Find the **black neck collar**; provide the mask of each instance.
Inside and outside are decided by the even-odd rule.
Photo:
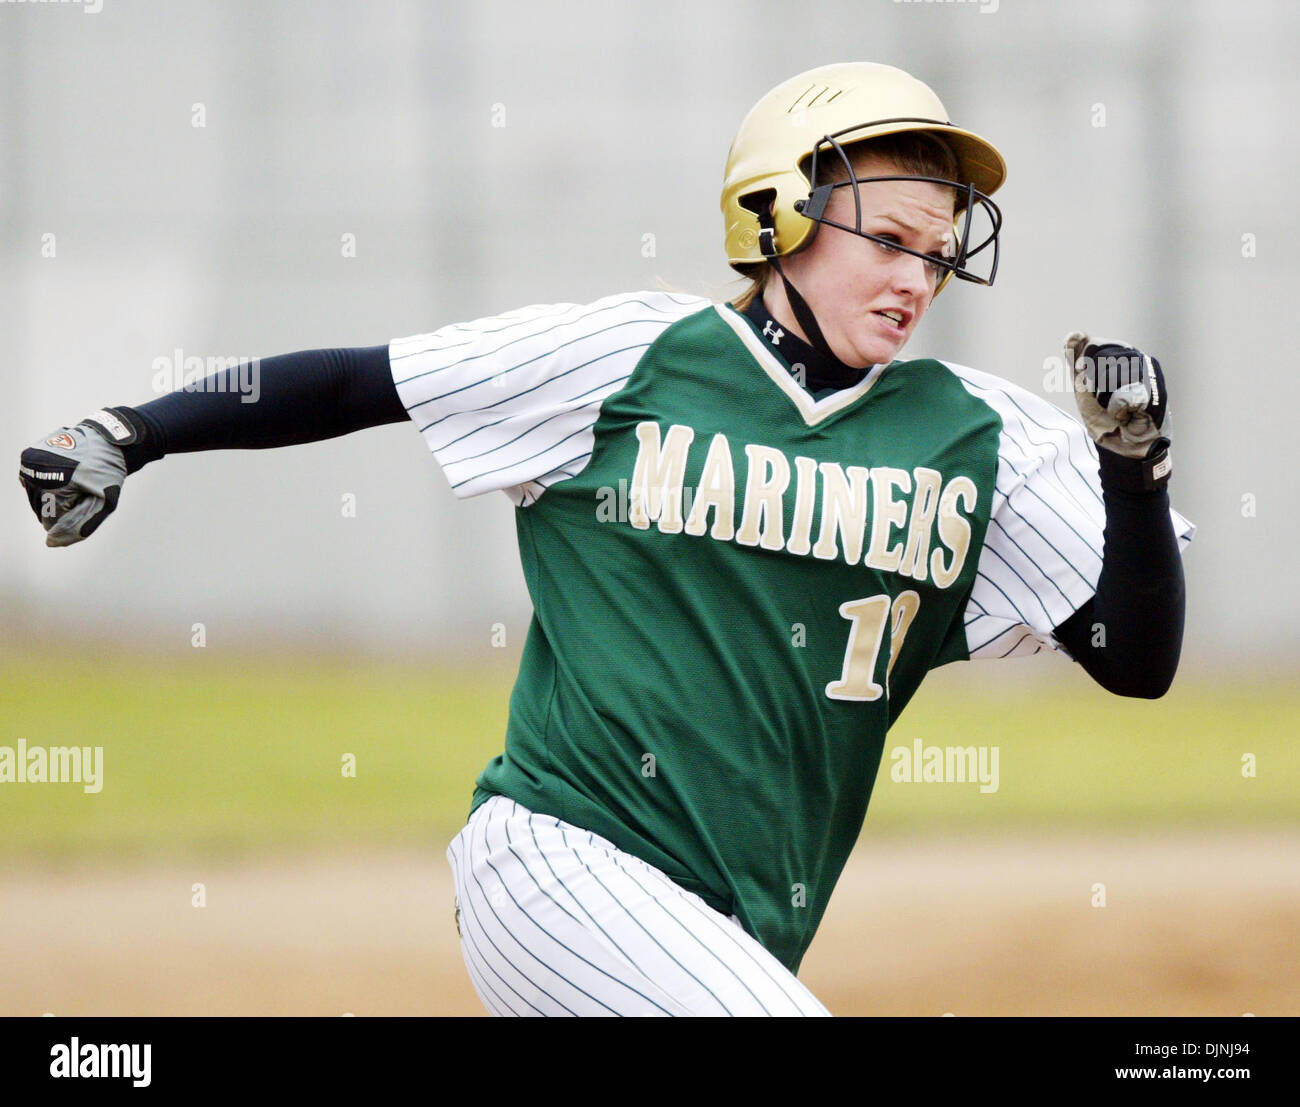
[[[743,313],[758,329],[764,339],[790,369],[792,375],[812,393],[827,389],[841,389],[854,386],[864,379],[870,369],[849,367],[835,358],[822,353],[788,329],[783,327],[773,318],[761,296],[756,296]]]

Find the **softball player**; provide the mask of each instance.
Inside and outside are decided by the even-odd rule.
[[[479,776],[468,823],[449,847],[465,965],[482,1001],[494,1014],[827,1014],[795,976],[863,821],[888,730],[930,669],[953,661],[1062,651],[1118,695],[1159,697],[1171,683],[1180,653],[1184,606],[1179,548],[1194,528],[1170,508],[1166,391],[1158,362],[1130,347],[1074,333],[1065,342],[1083,422],[999,377],[947,362],[896,357],[950,278],[991,285],[996,272],[1003,159],[990,143],[954,125],[930,88],[890,66],[847,63],[815,69],[776,86],[745,117],[727,159],[722,197],[729,261],[752,285],[729,305],[662,290],[530,307],[369,348],[298,353],[262,361],[260,401],[246,405],[219,380],[133,408],[111,407],[45,437],[22,455],[21,478],[54,546],[88,537],[116,506],[124,476],[169,452],[289,445],[411,418],[460,498],[502,490],[514,504],[522,564],[535,609],[511,701],[504,751]]]

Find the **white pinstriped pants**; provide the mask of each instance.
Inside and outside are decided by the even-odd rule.
[[[590,832],[528,810],[506,797],[494,796],[477,809],[446,851],[454,876],[462,954],[475,990],[494,1015],[586,1015],[829,1016],[828,1012],[796,977],[741,928],[739,921],[722,915],[657,869]]]

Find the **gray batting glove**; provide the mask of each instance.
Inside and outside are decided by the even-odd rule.
[[[30,505],[47,532],[46,545],[52,547],[68,546],[90,536],[116,508],[128,468],[121,447],[137,441],[143,431],[134,412],[121,407],[98,410],[74,426],[60,428],[21,452],[19,480],[27,492]]]
[[[1168,447],[1168,432],[1163,430],[1167,412],[1167,393],[1159,362],[1129,344],[1091,337],[1081,332],[1071,332],[1064,340],[1065,361],[1073,372],[1076,401],[1084,424],[1097,445],[1129,458],[1146,459],[1156,450]]]

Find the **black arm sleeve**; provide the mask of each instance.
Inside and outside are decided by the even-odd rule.
[[[1106,515],[1103,564],[1095,595],[1054,631],[1057,639],[1100,685],[1116,695],[1146,698],[1161,697],[1172,684],[1181,651],[1185,612],[1184,577],[1165,487],[1150,491],[1134,491],[1138,463],[1101,448],[1101,481]]]
[[[221,449],[258,449],[313,442],[376,426],[404,421],[407,417],[390,373],[387,345],[362,348],[308,350],[244,363],[209,376],[191,390],[176,391],[132,409],[147,429],[140,443],[124,447],[129,473],[166,454]]]

